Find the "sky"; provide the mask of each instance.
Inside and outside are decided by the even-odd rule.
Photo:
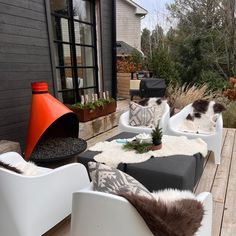
[[[168,30],[171,25],[174,25],[174,21],[171,22],[167,19],[170,19],[169,14],[166,8],[166,4],[168,4],[174,2],[174,0],[132,0],[148,11],[148,14],[146,15],[144,19],[142,19],[141,24],[142,29],[145,28],[145,27],[150,29],[150,30],[154,29],[156,24],[159,23],[157,24],[161,25],[165,32]]]

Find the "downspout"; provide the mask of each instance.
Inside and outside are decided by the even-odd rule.
[[[112,39],[112,96],[115,100],[117,97],[117,79],[116,62],[116,1],[114,0],[112,0],[112,7],[111,11],[112,17],[111,15],[112,25],[111,35]]]

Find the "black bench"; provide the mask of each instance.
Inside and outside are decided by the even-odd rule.
[[[192,156],[178,155],[165,157],[151,158],[145,162],[128,164],[124,163],[120,163],[117,168],[132,176],[140,182],[151,191],[155,190],[156,191],[161,189],[170,188],[175,188],[183,190],[193,190],[194,186],[198,181],[202,173],[203,169],[204,157],[199,153]],[[83,164],[88,168],[87,162],[91,161],[95,161],[94,156],[100,152],[87,151],[79,155],[78,161]],[[107,140],[109,141],[120,138],[130,138],[135,136],[137,134],[123,132]]]

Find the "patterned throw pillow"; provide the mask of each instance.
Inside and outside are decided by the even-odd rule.
[[[89,162],[88,164],[90,177],[91,177],[94,186],[94,190],[102,192],[110,193],[114,194],[127,193],[143,196],[150,198],[153,198],[152,194],[139,182],[132,177],[119,170],[105,165],[100,163],[94,162]]]
[[[151,106],[143,106],[138,104],[134,102],[130,102],[130,111],[129,124],[132,126],[141,126],[154,127],[154,122],[155,108]]]

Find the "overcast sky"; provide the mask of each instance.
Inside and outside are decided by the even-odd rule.
[[[169,22],[167,18],[169,18],[169,14],[167,10],[166,9],[166,4],[168,4],[174,2],[174,0],[132,0],[148,11],[148,13],[142,21],[142,29],[146,27],[150,29],[153,29],[157,23],[163,27],[166,32],[170,26],[171,25],[175,23],[173,22]]]

